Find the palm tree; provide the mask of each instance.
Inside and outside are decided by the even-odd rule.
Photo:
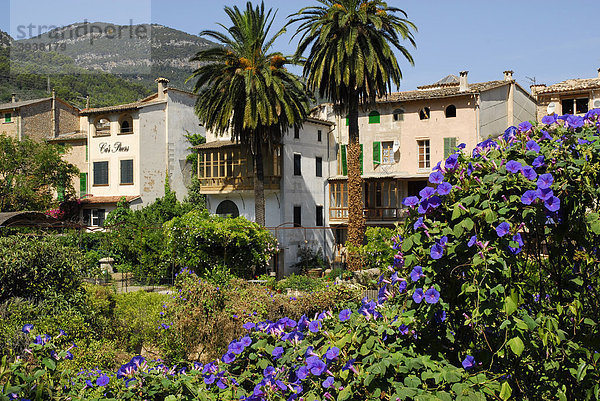
[[[317,0],[321,5],[304,8],[292,16],[290,23],[301,22],[296,35],[301,35],[296,57],[300,58],[310,46],[309,54],[304,61],[303,73],[308,89],[318,93],[320,97],[328,99],[348,113],[349,123],[348,170],[348,205],[349,213],[348,242],[356,247],[363,243],[365,225],[363,213],[362,180],[360,173],[360,143],[358,121],[359,105],[365,106],[374,104],[377,98],[387,95],[391,90],[392,83],[399,87],[402,76],[393,48],[397,50],[413,65],[413,58],[406,48],[401,44],[401,40],[407,40],[416,47],[412,31],[417,29],[415,25],[406,19],[407,15],[403,10],[393,7],[380,0]],[[352,257],[350,269],[360,269],[360,261]]]
[[[292,61],[278,52],[271,52],[272,43],[285,32],[285,27],[269,38],[269,34],[275,15],[270,8],[265,14],[264,4],[255,7],[248,1],[245,11],[240,11],[237,6],[223,8],[233,24],[228,28],[219,23],[226,33],[209,30],[201,32],[200,36],[207,36],[217,41],[220,46],[199,51],[191,60],[203,63],[188,79],[197,79],[194,90],[198,95],[195,110],[202,124],[209,130],[219,135],[230,134],[250,152],[253,162],[255,202],[255,222],[265,226],[264,176],[262,145],[267,144],[267,151],[272,153],[274,145],[278,144],[283,133],[291,127],[300,127],[308,114],[309,102],[305,85],[284,67]]]

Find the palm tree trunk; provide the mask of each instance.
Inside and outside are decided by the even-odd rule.
[[[265,207],[264,184],[264,169],[263,162],[262,147],[260,143],[255,144],[255,149],[253,157],[254,161],[254,179],[253,177],[254,184],[255,206],[255,222],[262,226],[265,226]]]
[[[362,245],[365,231],[365,224],[363,212],[363,181],[361,177],[360,154],[360,146],[358,120],[358,93],[354,92],[349,100],[349,134],[348,159],[348,215],[349,219],[348,228],[348,241],[353,247],[358,247]],[[360,270],[362,264],[360,259],[357,254],[353,252],[349,256],[348,264],[351,271]]]

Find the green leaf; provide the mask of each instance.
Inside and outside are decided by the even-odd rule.
[[[405,239],[404,240],[402,243],[402,250],[403,252],[407,252],[412,248],[413,244],[411,237],[409,237]]]
[[[42,360],[42,364],[51,370],[55,370],[56,368],[56,363],[53,359],[49,358],[45,358]]]
[[[504,382],[502,385],[500,394],[500,398],[505,401],[509,399],[511,397],[512,393],[512,389],[508,382]]]
[[[462,221],[462,225],[465,226],[463,227],[469,231],[471,231],[474,227],[474,223],[472,219],[468,217]]]
[[[515,337],[510,340],[509,340],[507,344],[508,344],[515,355],[520,356],[522,353],[524,349],[524,344],[522,340],[518,337]]]
[[[504,310],[507,315],[510,315],[516,311],[518,306],[512,296],[509,296],[505,298]]]
[[[350,398],[352,395],[352,390],[350,386],[346,386],[338,395],[337,398],[338,400],[343,401]]]

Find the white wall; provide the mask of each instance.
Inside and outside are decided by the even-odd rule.
[[[165,110],[166,106],[166,102],[149,105],[145,105],[139,112],[140,140],[140,167],[141,181],[140,194],[142,198],[142,206],[146,206],[157,198],[164,196],[164,187],[167,168],[166,127],[166,115]]]

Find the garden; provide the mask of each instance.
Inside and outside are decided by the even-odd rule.
[[[584,116],[546,116],[540,124],[523,123],[481,143],[469,154],[459,145],[456,152],[435,167],[420,195],[403,199],[410,216],[388,236],[375,231],[361,253],[379,255],[378,297],[362,299],[362,288],[347,284],[344,280],[315,282],[298,296],[285,295],[285,283],[250,284],[226,266],[240,264],[231,241],[231,260],[214,260],[209,266],[185,257],[186,249],[198,248],[207,216],[193,209],[171,219],[164,226],[164,259],[170,251],[191,264],[178,270],[174,285],[167,294],[145,293],[118,294],[109,288],[80,282],[87,267],[83,250],[65,244],[63,238],[5,237],[3,249],[13,249],[0,258],[2,361],[0,373],[1,399],[76,400],[112,399],[219,400],[482,400],[486,399],[575,400],[600,398],[598,281],[600,249],[600,110],[592,110]],[[273,243],[257,233],[262,251],[255,253],[266,260]],[[197,226],[184,235],[177,224]],[[292,277],[290,283],[303,281]]]

